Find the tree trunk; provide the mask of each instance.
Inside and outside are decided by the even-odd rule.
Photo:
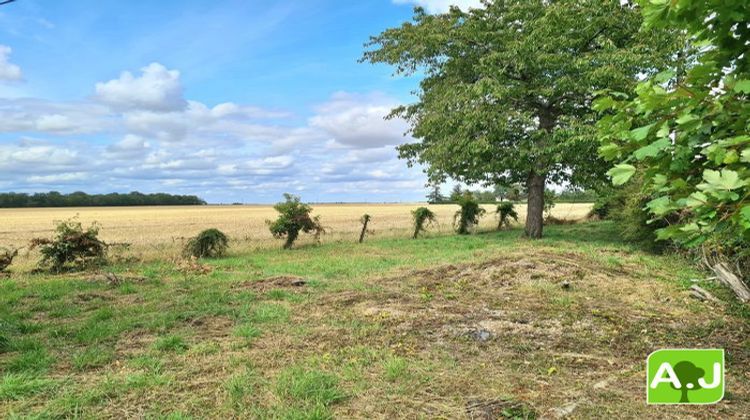
[[[688,394],[689,389],[683,385],[683,386],[681,389],[681,398],[679,402],[682,403],[689,403]]]
[[[527,182],[528,199],[527,204],[527,215],[525,229],[526,236],[532,239],[538,239],[542,237],[543,229],[544,196],[545,184],[545,177],[534,172],[529,174]]]

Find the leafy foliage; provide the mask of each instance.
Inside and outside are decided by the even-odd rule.
[[[267,221],[270,230],[275,238],[287,238],[282,248],[290,249],[301,231],[305,233],[313,233],[316,239],[319,240],[320,235],[325,233],[325,230],[321,224],[318,216],[314,217],[309,216],[313,209],[309,205],[301,202],[300,197],[285,193],[283,202],[277,203],[273,208],[280,214],[276,221]]]
[[[518,223],[518,215],[512,202],[502,202],[497,205],[496,214],[498,218],[498,225],[497,229],[499,230],[505,227],[510,227],[510,220],[512,219]]]
[[[11,264],[13,260],[18,254],[18,249],[7,249],[0,246],[0,272],[4,271]]]
[[[716,245],[716,238],[735,238],[746,244],[750,236],[750,137],[748,130],[750,118],[750,66],[747,49],[750,39],[747,23],[750,19],[750,9],[741,2],[685,0],[678,2],[656,1],[642,3],[646,28],[670,27],[685,31],[689,36],[688,45],[674,53],[683,59],[674,66],[640,83],[632,95],[611,91],[596,100],[595,108],[605,114],[598,125],[603,137],[600,153],[604,158],[618,163],[608,172],[615,185],[626,184],[641,167],[645,176],[644,193],[651,198],[645,205],[654,220],[670,221],[657,231],[659,240],[669,239],[689,248],[712,242]]]
[[[224,256],[228,248],[229,240],[227,236],[218,229],[212,228],[203,231],[196,236],[188,240],[183,251],[184,255],[199,258],[207,257],[212,258]]]
[[[425,207],[419,207],[411,212],[413,217],[414,225],[414,229],[413,238],[416,239],[420,233],[425,232],[427,227],[434,223],[438,222],[436,216],[432,211]]]
[[[106,264],[106,253],[108,245],[102,241],[98,239],[99,227],[95,222],[84,230],[80,222],[70,219],[70,220],[58,222],[53,239],[37,238],[31,241],[31,249],[39,247],[42,255],[39,265],[43,267],[47,267],[54,272],[61,272],[67,268],[82,269]]]
[[[471,228],[477,225],[481,216],[485,214],[485,209],[480,206],[471,193],[465,193],[458,201],[460,208],[454,215],[454,226],[458,234],[468,234]]]
[[[591,127],[597,116],[589,107],[595,91],[606,88],[623,89],[633,85],[637,74],[650,74],[665,55],[654,53],[672,40],[657,33],[638,33],[642,18],[633,5],[621,5],[619,0],[572,0],[548,2],[526,0],[488,1],[484,7],[464,12],[454,7],[446,14],[430,15],[417,8],[412,22],[390,29],[371,39],[363,60],[395,65],[397,74],[424,73],[416,103],[394,109],[391,116],[404,118],[410,122],[412,136],[419,141],[399,146],[400,156],[412,164],[424,164],[431,181],[439,181],[449,177],[467,184],[483,183],[489,185],[523,182],[530,188],[526,234],[535,238],[542,235],[543,193],[546,182],[584,184],[603,174],[607,166],[596,156],[597,140]]]

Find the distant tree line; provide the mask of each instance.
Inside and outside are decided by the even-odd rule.
[[[195,195],[175,195],[164,193],[145,194],[138,192],[132,192],[125,194],[118,193],[100,194],[87,194],[83,192],[75,192],[68,194],[64,194],[54,191],[44,193],[36,193],[32,194],[11,192],[7,193],[0,193],[0,208],[60,207],[122,206],[144,206],[167,205],[206,205],[205,201]]]

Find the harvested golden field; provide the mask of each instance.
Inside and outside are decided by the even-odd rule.
[[[175,253],[179,250],[185,238],[195,235],[204,229],[214,227],[223,231],[232,238],[234,251],[280,246],[281,242],[272,238],[265,221],[276,218],[276,213],[271,206],[261,205],[243,206],[107,207],[65,208],[0,209],[0,246],[19,248],[26,245],[34,237],[45,237],[52,234],[55,221],[77,217],[85,226],[95,221],[101,225],[101,238],[108,243],[131,243],[130,251],[136,256],[147,259]],[[314,205],[314,214],[320,216],[328,232],[323,241],[355,240],[360,228],[359,218],[366,213],[372,216],[370,227],[376,237],[390,237],[408,235],[411,227],[411,210],[424,204],[413,203],[409,204],[324,204]],[[555,206],[551,214],[557,218],[573,220],[584,218],[591,208],[591,203],[563,203]],[[446,232],[451,230],[453,216],[459,206],[447,204],[427,206],[438,215],[438,225],[431,228],[432,232]],[[493,229],[497,223],[492,205],[483,205],[487,212],[479,226],[480,230]],[[516,205],[522,224],[526,210],[526,205]],[[312,242],[311,238],[303,236],[299,241],[300,245]],[[22,252],[20,262],[29,258]]]

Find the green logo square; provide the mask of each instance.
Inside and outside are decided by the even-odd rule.
[[[711,404],[719,402],[724,397],[724,349],[662,349],[649,354],[647,361],[647,403],[652,404]]]

